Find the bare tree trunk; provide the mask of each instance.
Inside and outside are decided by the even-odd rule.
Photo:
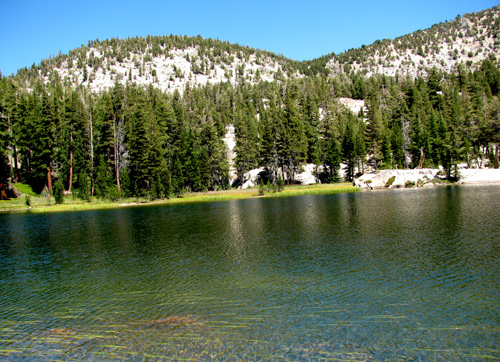
[[[69,177],[69,181],[68,192],[71,193],[72,191],[73,173],[73,153],[71,149],[73,142],[72,131],[70,134],[70,158],[69,162],[70,164]]]
[[[420,162],[418,168],[418,169],[422,169],[423,167],[423,166],[425,159],[425,155],[423,150],[425,149],[422,148],[420,149],[421,153],[421,157]]]
[[[51,179],[52,175],[51,168],[49,165],[47,168],[47,178],[49,193],[52,194],[52,181]]]
[[[409,134],[410,130],[410,122],[407,120],[402,116],[401,117],[401,127],[403,138],[403,145],[404,163],[404,167],[405,169],[409,167],[409,163],[408,161],[410,158],[409,151],[408,153],[408,148],[410,144],[410,138]]]
[[[17,148],[15,144],[13,147],[14,169],[15,167],[14,176],[15,177],[14,182],[19,182],[20,178],[18,161],[18,157]]]
[[[14,170],[14,182],[19,182],[20,179],[18,161],[18,156],[16,144],[14,142],[13,148],[13,152]],[[13,133],[11,124],[10,119],[10,113],[7,117],[9,128],[9,134],[11,138],[12,140],[13,138]]]
[[[71,193],[72,191],[73,173],[73,153],[71,150],[70,155],[70,168],[69,181],[68,192]]]

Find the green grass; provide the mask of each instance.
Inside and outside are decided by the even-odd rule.
[[[190,193],[185,193],[181,197],[151,201],[146,198],[133,198],[121,199],[117,202],[95,198],[91,198],[90,202],[69,196],[65,196],[63,204],[56,205],[54,198],[30,197],[31,204],[29,208],[26,205],[24,197],[13,199],[0,201],[0,211],[7,212],[23,212],[42,213],[47,212],[70,211],[101,209],[147,205],[160,205],[233,200],[253,198],[256,197],[280,197],[304,195],[329,194],[357,192],[359,189],[347,183],[341,184],[320,184],[303,186],[299,185],[289,186],[279,193],[265,192],[264,196],[259,196],[258,187],[241,190],[234,189],[221,191]]]
[[[355,187],[348,183],[344,183],[342,184],[322,184],[302,186],[294,186],[286,187],[282,192],[273,194],[265,194],[272,196],[280,196],[278,197],[287,196],[310,195],[323,194],[350,193],[360,191],[360,188]]]
[[[17,189],[21,194],[30,196],[34,197],[38,196],[32,189],[30,185],[20,183],[16,183],[12,185],[14,186],[13,187]]]

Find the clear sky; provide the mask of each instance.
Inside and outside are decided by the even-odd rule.
[[[0,71],[6,76],[60,52],[65,53],[84,44],[90,40],[117,37],[125,38],[139,36],[176,34],[218,39],[277,53],[296,60],[313,59],[333,52],[338,53],[372,43],[378,39],[393,38],[421,29],[425,29],[437,23],[453,19],[457,16],[490,8],[499,4],[500,0],[389,0],[385,1],[367,0],[269,0],[237,1],[218,0],[204,1],[166,0],[162,1],[150,0],[133,1],[123,0],[0,0]]]

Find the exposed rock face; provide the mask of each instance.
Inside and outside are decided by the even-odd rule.
[[[242,183],[242,184],[241,188],[244,189],[256,186],[260,183],[261,173],[264,173],[265,171],[263,167],[260,168],[251,170],[243,176],[245,176],[245,177]]]
[[[303,185],[305,185],[314,184],[319,182],[315,175],[316,167],[314,164],[308,164],[301,167],[305,170],[304,171],[296,175],[295,179]]]
[[[307,164],[302,166],[303,171],[295,175],[295,181],[301,184],[304,185],[314,184],[319,182],[315,175],[316,165],[312,164]],[[261,168],[251,170],[245,174],[245,178],[242,184],[242,190],[250,187],[258,186],[261,178],[265,174],[265,170],[262,166]]]
[[[362,109],[365,114],[369,111],[368,110],[364,100],[353,99],[351,98],[339,97],[341,98],[338,98],[339,103],[343,105],[347,108],[355,115],[359,114],[359,113]]]
[[[468,184],[475,184],[496,183],[500,183],[500,169],[462,169],[459,171],[461,177],[460,182]]]
[[[231,185],[236,180],[237,176],[234,159],[236,158],[236,153],[234,150],[236,143],[235,128],[233,124],[229,124],[226,128],[226,133],[224,138],[222,139],[226,147],[226,153],[229,166],[229,171]]]

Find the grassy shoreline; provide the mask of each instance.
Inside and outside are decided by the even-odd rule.
[[[5,200],[0,201],[0,213],[37,213],[92,210],[140,206],[163,205],[170,205],[186,203],[209,202],[255,198],[282,197],[306,195],[346,193],[357,192],[361,190],[349,183],[343,183],[339,184],[319,184],[303,186],[299,185],[289,186],[279,193],[266,192],[263,196],[259,195],[259,188],[253,188],[241,190],[234,189],[221,191],[186,193],[181,197],[168,199],[155,200],[151,201],[146,198],[133,198],[121,199],[115,202],[93,198],[88,202],[68,196],[65,197],[63,204],[56,205],[53,198],[31,197],[31,206],[27,207],[25,203],[25,198],[21,197],[17,199]]]

